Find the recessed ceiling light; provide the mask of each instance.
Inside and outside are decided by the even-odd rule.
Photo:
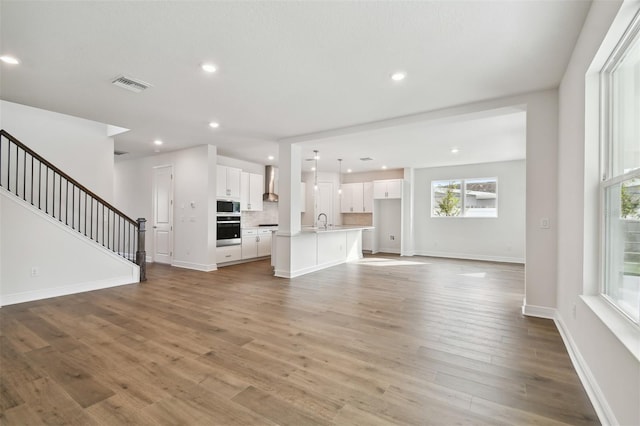
[[[315,171],[316,169],[317,168],[313,167],[312,166],[311,171]]]
[[[275,157],[273,155],[269,155],[268,158],[268,160],[274,160]]]
[[[396,72],[391,75],[391,79],[395,81],[400,81],[406,78],[406,73],[404,72],[399,72],[401,71],[397,72]]]
[[[455,154],[459,152],[459,149],[454,147],[454,148],[451,149],[451,153]]]
[[[217,71],[217,67],[214,64],[210,63],[203,63],[201,66],[201,67],[204,71],[209,73],[213,73]]]
[[[387,169],[387,167],[388,166],[384,165],[383,164],[382,169]]]
[[[219,128],[220,126],[220,124],[216,122],[210,122],[209,125],[211,128]]]
[[[352,169],[347,169],[347,173],[351,173],[352,171]]]
[[[154,144],[159,146],[163,144],[163,141],[161,140],[156,140],[155,139]]]
[[[18,59],[12,56],[6,55],[2,55],[4,56],[0,56],[0,60],[5,63],[15,65],[19,64],[20,62]]]

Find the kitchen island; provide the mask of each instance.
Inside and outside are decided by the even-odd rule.
[[[295,234],[288,234],[275,231],[272,238],[272,264],[275,276],[286,278],[292,278],[347,262],[362,259],[362,230],[374,228],[370,226],[329,226],[327,227],[303,227],[301,231]]]

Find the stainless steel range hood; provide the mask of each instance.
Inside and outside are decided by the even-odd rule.
[[[275,192],[276,176],[277,169],[275,166],[267,165],[265,168],[265,192],[263,195],[263,201],[278,202],[278,196]]]

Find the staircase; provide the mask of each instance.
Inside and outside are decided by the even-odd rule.
[[[130,262],[137,264],[140,268],[140,281],[145,281],[145,219],[132,219],[79,183],[42,157],[4,130],[0,130],[0,187],[69,228]]]

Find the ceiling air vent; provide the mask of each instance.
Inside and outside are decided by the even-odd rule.
[[[152,85],[143,81],[124,76],[120,76],[112,81],[112,85],[113,84],[117,86],[134,92],[139,93],[148,88]]]
[[[370,157],[363,157],[359,159],[362,161],[370,161],[374,160]]]
[[[128,154],[128,152],[115,150],[114,153],[115,156],[118,156]]]

